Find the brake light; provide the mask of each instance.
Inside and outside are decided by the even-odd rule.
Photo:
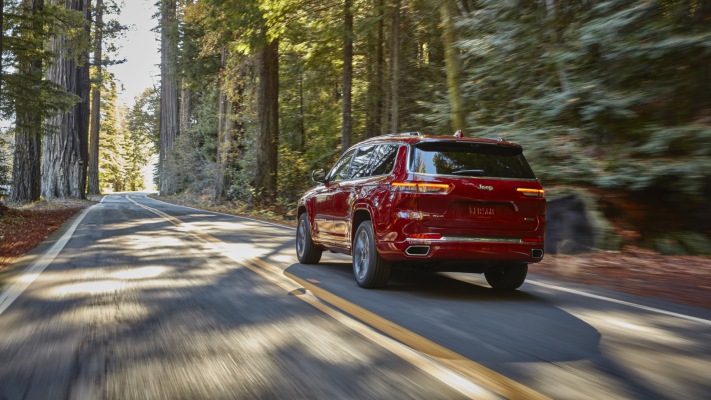
[[[521,188],[517,188],[517,192],[527,197],[543,198],[544,196],[545,191],[542,189]]]
[[[525,237],[520,240],[525,243],[543,243],[543,238],[541,237]]]
[[[442,238],[442,235],[438,233],[417,233],[415,234],[409,235],[408,239],[418,239],[433,240],[437,240]]]
[[[449,184],[432,183],[418,182],[393,182],[391,186],[393,190],[398,191],[416,193],[449,193],[453,188],[453,186]]]

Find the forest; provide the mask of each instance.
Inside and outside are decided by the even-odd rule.
[[[121,61],[110,58],[125,28],[109,17],[121,11],[112,0],[3,0],[2,9],[0,112],[9,125],[0,134],[0,181],[10,189],[6,202],[25,203],[43,198],[84,197],[106,191],[138,190],[153,182],[143,182],[140,172],[154,152],[158,157],[155,184],[161,196],[180,194],[288,214],[303,191],[312,186],[310,170],[330,166],[346,148],[366,138],[392,132],[420,131],[425,134],[450,135],[461,128],[467,136],[502,137],[520,144],[550,199],[572,193],[584,199],[597,226],[610,234],[597,239],[596,248],[617,249],[627,242],[654,248],[665,254],[709,254],[711,246],[711,0],[160,0],[155,7],[161,59],[159,89],[147,88],[131,108],[116,106],[117,81],[106,67]]]

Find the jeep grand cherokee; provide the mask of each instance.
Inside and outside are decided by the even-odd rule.
[[[346,151],[327,174],[322,170],[313,171],[312,178],[320,184],[306,193],[298,202],[297,215],[296,252],[300,262],[306,264],[318,263],[324,250],[352,255],[355,280],[359,286],[367,288],[381,287],[387,283],[392,265],[407,265],[440,271],[464,271],[484,274],[488,283],[495,289],[514,290],[525,281],[529,263],[539,262],[543,256],[546,203],[543,189],[524,157],[520,146],[500,139],[479,139],[456,136],[425,136],[418,133],[406,133],[372,138],[357,144]]]

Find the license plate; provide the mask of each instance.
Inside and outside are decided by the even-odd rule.
[[[491,218],[495,216],[495,207],[478,206],[470,205],[469,208],[470,216],[477,218]]]

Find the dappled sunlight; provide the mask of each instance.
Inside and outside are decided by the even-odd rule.
[[[170,269],[168,267],[158,266],[147,266],[112,273],[108,275],[115,279],[127,279],[125,280],[154,278],[163,274],[167,272]]]
[[[116,292],[122,289],[126,286],[126,283],[120,281],[106,280],[99,280],[95,281],[78,283],[72,283],[56,287],[51,293],[52,297],[57,296],[62,297],[84,295],[94,295],[111,293]]]
[[[672,323],[676,326],[682,326],[688,324],[690,328],[694,327],[693,323],[680,320],[672,317],[662,316],[650,318],[650,316],[642,316],[631,310],[627,312],[613,312],[609,310],[594,311],[590,310],[578,310],[574,312],[579,318],[596,327],[604,337],[608,336],[618,338],[615,340],[628,340],[639,345],[645,344],[649,346],[653,346],[658,350],[663,347],[667,347],[676,352],[689,345],[689,350],[693,350],[694,342],[680,335],[676,332],[667,329],[667,325]],[[661,327],[653,326],[652,321],[657,321]]]
[[[268,250],[261,247],[258,247],[251,244],[243,243],[221,243],[220,247],[224,255],[235,261],[241,261],[252,258],[258,258],[268,254]]]

